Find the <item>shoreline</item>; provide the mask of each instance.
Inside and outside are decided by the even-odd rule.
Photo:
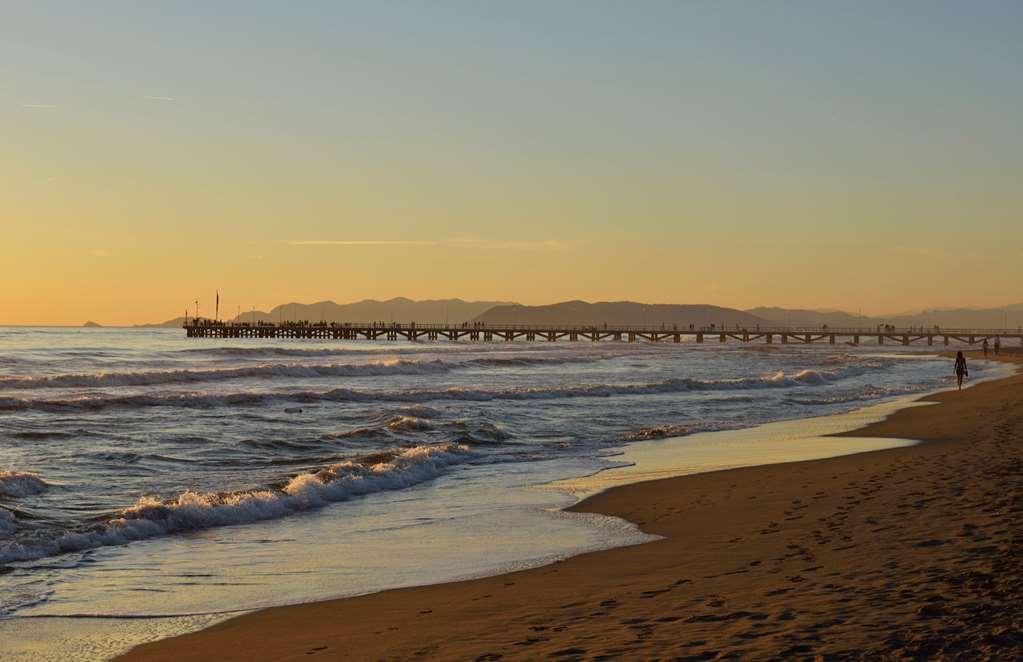
[[[609,655],[681,654],[699,656],[735,651],[752,656],[868,653],[899,655],[940,651],[967,638],[1000,636],[989,612],[987,627],[962,628],[935,639],[932,633],[957,602],[947,594],[892,596],[894,576],[925,566],[930,558],[984,537],[985,525],[969,522],[939,538],[935,530],[908,546],[903,536],[915,526],[947,531],[949,523],[918,487],[949,461],[946,445],[957,442],[991,451],[990,444],[1011,444],[1002,428],[1019,431],[1003,400],[1023,393],[1023,376],[1017,375],[976,385],[963,392],[945,391],[916,399],[936,406],[904,408],[886,419],[835,436],[917,439],[927,443],[829,458],[721,470],[610,487],[566,509],[621,517],[661,540],[583,554],[550,565],[501,575],[249,612],[199,631],[139,646],[118,659],[247,659],[257,651],[265,658],[279,659],[317,654],[381,659],[414,656],[498,659],[552,655],[565,659]],[[904,507],[871,510],[870,505],[888,491],[897,505],[914,495],[928,518]],[[977,451],[961,461],[1012,461]],[[999,556],[990,550],[973,564],[988,568]],[[1007,575],[1011,595],[1018,596],[1020,572]],[[982,509],[955,519],[992,519]],[[1004,361],[1020,363],[1021,352],[1005,352]],[[989,415],[971,428],[979,408]],[[871,512],[852,524],[852,511]],[[873,576],[875,596],[862,587]],[[1017,529],[998,524],[1003,538]],[[902,486],[890,485],[897,472]],[[915,582],[894,582],[912,588]]]

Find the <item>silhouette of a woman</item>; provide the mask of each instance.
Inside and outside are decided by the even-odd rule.
[[[957,378],[958,389],[961,391],[964,377],[968,376],[968,373],[966,361],[962,351],[958,351],[955,361],[954,371]]]

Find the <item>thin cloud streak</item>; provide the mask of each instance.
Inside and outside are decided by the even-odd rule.
[[[481,249],[513,250],[528,251],[561,251],[573,248],[578,242],[574,241],[558,240],[551,239],[547,240],[489,240],[474,238],[455,238],[444,243],[454,247]]]
[[[57,106],[52,104],[22,104],[22,108],[35,109],[50,109],[57,108]]]
[[[442,240],[288,240],[283,243],[293,246],[424,246],[482,250],[550,251],[564,251],[575,247],[578,242],[562,240],[492,240],[468,237],[461,237]]]
[[[289,240],[284,243],[293,246],[400,246],[404,245],[421,246],[435,246],[439,242],[431,241],[401,240]]]
[[[175,98],[171,97],[163,96],[147,96],[149,95],[143,97],[144,99],[157,101],[170,102],[175,101]]]

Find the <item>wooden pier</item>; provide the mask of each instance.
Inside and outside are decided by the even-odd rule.
[[[986,339],[992,347],[997,338],[1002,345],[1011,340],[1023,346],[1023,329],[1013,329],[867,328],[802,328],[782,327],[732,328],[659,325],[628,325],[558,326],[458,324],[297,322],[267,323],[232,323],[200,319],[183,325],[188,338],[240,338],[283,339],[421,341],[527,341],[531,342],[588,341],[703,343],[708,341],[776,344],[812,344],[817,343],[858,345],[865,343],[908,345],[948,345],[953,342],[969,345],[982,344]]]

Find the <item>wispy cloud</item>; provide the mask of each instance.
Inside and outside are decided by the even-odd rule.
[[[175,98],[166,96],[153,96],[147,95],[142,98],[155,101],[170,102],[175,101]]]
[[[35,109],[53,109],[58,107],[52,104],[45,104],[33,103],[31,104],[22,104],[22,108]]]
[[[547,251],[560,251],[572,249],[578,242],[574,241],[547,239],[549,240],[496,240],[466,237],[438,240],[288,240],[283,243],[293,246],[423,246],[486,250]]]
[[[573,248],[579,242],[573,241],[549,239],[543,240],[494,240],[462,237],[449,240],[443,243],[451,246],[464,248],[530,251],[561,251]]]
[[[431,246],[437,245],[439,242],[431,241],[407,240],[289,240],[284,243],[294,246],[395,246],[408,245]]]

